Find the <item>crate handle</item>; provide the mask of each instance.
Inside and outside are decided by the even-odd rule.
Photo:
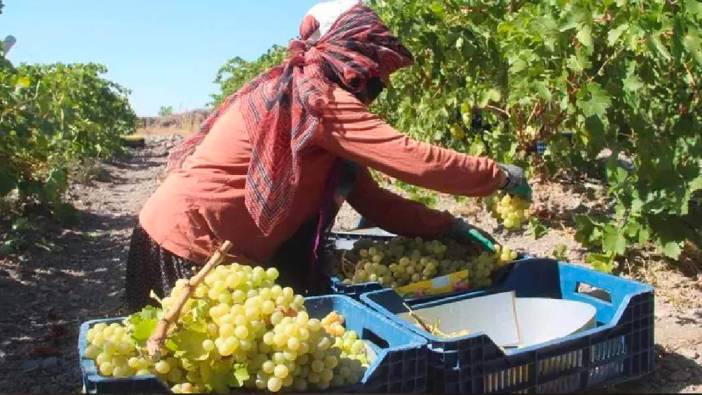
[[[607,290],[600,287],[595,286],[587,282],[583,281],[576,281],[575,284],[575,288],[574,292],[585,297],[592,298],[597,300],[612,305],[612,294]]]
[[[390,347],[390,345],[383,337],[379,335],[371,329],[365,326],[362,331],[361,338],[367,340],[375,345],[381,349],[386,349]]]

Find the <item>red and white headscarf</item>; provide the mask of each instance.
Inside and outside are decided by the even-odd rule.
[[[349,8],[338,16],[328,29],[314,16],[334,14],[324,10],[327,3],[322,3],[311,10],[302,22],[299,39],[290,41],[287,59],[280,65],[262,74],[228,98],[204,123],[199,133],[189,138],[170,155],[168,165],[169,171],[181,167],[184,160],[204,138],[217,120],[235,100],[240,99],[243,116],[252,146],[252,154],[247,176],[245,202],[247,209],[262,233],[267,234],[286,217],[295,195],[300,177],[300,153],[320,129],[321,116],[333,87],[332,79],[337,81],[341,87],[356,95],[365,92],[367,81],[377,76],[386,82],[392,72],[413,63],[412,55],[388,29],[374,11],[355,0]],[[339,0],[346,4],[350,0]]]

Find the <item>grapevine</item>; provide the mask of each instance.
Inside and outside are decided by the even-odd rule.
[[[614,205],[614,215],[604,219],[588,214],[576,218],[577,240],[596,252],[589,257],[597,266],[609,269],[634,245],[652,244],[664,255],[677,260],[687,239],[701,247],[702,237],[698,215],[700,205],[692,200],[702,192],[702,60],[702,7],[699,1],[643,2],[580,0],[565,2],[516,2],[509,0],[485,2],[401,0],[369,0],[369,4],[415,56],[415,64],[394,74],[390,85],[370,108],[395,127],[412,137],[474,155],[486,155],[501,162],[526,164],[548,177],[563,173],[577,177],[593,175],[606,184]],[[255,62],[230,61],[223,69],[217,101],[231,93],[246,80],[284,56],[283,48],[275,47]],[[605,149],[611,150],[615,159],[620,152],[631,158],[632,166],[623,166],[615,160],[600,161],[597,156]],[[544,154],[536,154],[539,146],[546,147]]]
[[[239,388],[277,392],[286,389],[297,391],[320,390],[352,384],[360,381],[369,362],[365,344],[355,332],[344,327],[344,317],[334,311],[321,318],[311,317],[305,309],[303,297],[294,293],[292,288],[279,286],[275,282],[279,275],[278,270],[232,264],[217,267],[204,278],[184,305],[176,325],[170,327],[164,349],[154,358],[149,357],[145,345],[165,311],[169,311],[184,293],[190,292],[188,280],[178,280],[171,294],[160,300],[161,308],[149,307],[129,317],[123,323],[97,324],[88,330],[86,356],[95,361],[101,375],[109,377],[125,377],[154,374],[168,384],[175,393],[226,392]]]
[[[89,64],[22,65],[17,67],[0,62],[0,159],[0,199],[14,191],[18,191],[19,203],[36,201],[53,210],[55,214],[60,213],[63,194],[68,185],[70,171],[86,160],[105,158],[121,150],[120,136],[132,133],[135,129],[136,117],[128,101],[128,91],[122,87],[101,77],[108,70],[101,65]]]

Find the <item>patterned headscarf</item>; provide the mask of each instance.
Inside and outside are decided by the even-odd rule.
[[[260,230],[266,235],[288,215],[300,178],[300,153],[319,130],[323,111],[328,101],[334,82],[357,97],[365,91],[367,81],[377,76],[386,82],[392,72],[413,63],[412,55],[388,29],[373,10],[359,3],[340,16],[329,30],[316,42],[309,37],[318,30],[319,24],[312,15],[305,18],[300,29],[300,39],[291,40],[287,59],[280,65],[262,74],[228,98],[204,123],[200,131],[174,150],[169,158],[168,169],[173,170],[181,167],[184,160],[204,138],[217,120],[237,98],[241,100],[241,110],[252,145],[252,153],[246,181],[245,202],[247,209]]]

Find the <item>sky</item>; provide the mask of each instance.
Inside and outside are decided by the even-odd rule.
[[[132,91],[130,98],[133,107],[139,116],[154,116],[162,106],[172,106],[176,112],[205,107],[210,101],[209,95],[217,91],[217,86],[213,83],[217,70],[229,59],[236,56],[251,60],[259,56],[274,44],[284,44],[297,35],[301,18],[319,0],[2,0],[5,6],[0,17],[0,40],[10,33],[18,39],[8,57],[14,63],[94,62],[104,64],[109,70],[107,78],[124,86]]]

